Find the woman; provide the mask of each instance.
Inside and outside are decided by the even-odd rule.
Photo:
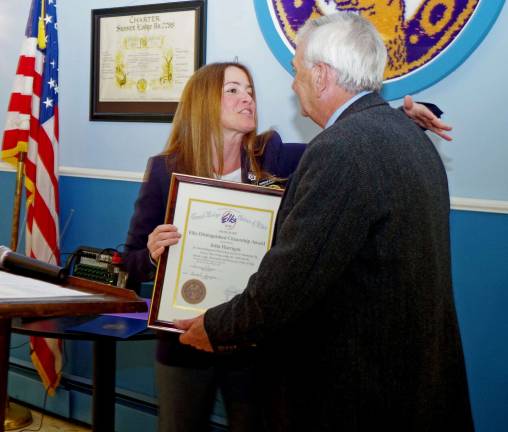
[[[172,132],[166,148],[163,153],[150,159],[143,184],[135,208],[126,243],[125,265],[129,273],[130,286],[135,287],[139,282],[153,279],[156,263],[166,247],[176,244],[180,236],[176,227],[163,223],[165,214],[170,177],[172,172],[268,185],[277,179],[287,177],[296,167],[305,146],[301,144],[282,144],[279,135],[274,133],[260,137],[256,137],[256,111],[255,94],[250,73],[243,65],[236,63],[209,64],[196,72],[186,85],[174,119]],[[231,431],[259,431],[248,364],[247,355],[222,358],[194,351],[179,344],[176,335],[165,333],[159,336],[156,368],[160,402],[159,431],[204,431],[212,410],[217,387],[221,389]]]
[[[127,240],[124,261],[129,274],[129,284],[133,289],[143,281],[153,279],[157,261],[165,249],[177,243],[180,237],[176,227],[164,223],[170,177],[172,172],[267,185],[287,177],[294,171],[305,148],[303,144],[283,144],[278,134],[274,132],[260,136],[256,135],[256,102],[252,78],[246,67],[238,63],[216,63],[202,67],[190,78],[184,90],[174,119],[172,132],[165,150],[149,160],[144,182],[136,202]],[[253,383],[249,365],[254,354],[250,352],[222,357],[197,351],[179,344],[177,335],[167,332],[159,334],[156,369],[160,403],[159,432],[188,431],[202,431],[207,429],[217,387],[221,389],[231,431],[262,431],[254,402]],[[409,99],[407,113],[430,128],[437,119],[425,108]],[[447,130],[446,126],[438,122],[437,128]]]

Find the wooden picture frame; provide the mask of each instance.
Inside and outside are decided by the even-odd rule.
[[[179,242],[165,250],[158,263],[147,327],[178,332],[172,324],[175,319],[191,318],[243,291],[251,274],[257,272],[260,261],[272,245],[276,217],[283,193],[282,189],[278,189],[179,174],[172,174],[165,223],[176,225],[181,235]]]
[[[205,61],[205,33],[206,25],[205,10],[206,4],[203,0],[146,5],[92,10],[91,73],[90,102],[90,121],[109,121],[171,122],[175,114],[182,91],[188,79]]]

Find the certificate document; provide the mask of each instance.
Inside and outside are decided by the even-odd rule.
[[[166,223],[171,223],[177,227],[182,236],[178,244],[169,248],[166,255],[162,257],[158,267],[154,295],[151,317],[152,321],[170,323],[176,319],[191,318],[201,314],[209,308],[227,301],[244,290],[250,276],[257,271],[260,261],[271,246],[277,213],[281,198],[282,191],[242,184],[205,179],[206,184],[186,181],[200,178],[176,175],[181,181],[172,180],[169,203],[174,205],[173,212],[169,210],[170,220]],[[178,183],[176,194],[174,189]]]
[[[196,68],[195,61],[195,12],[191,10],[185,11],[167,12],[105,17],[100,22],[99,102],[175,102],[179,100],[185,84]]]

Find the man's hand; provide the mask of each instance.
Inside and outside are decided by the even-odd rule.
[[[179,341],[183,344],[187,344],[197,349],[209,352],[214,352],[204,326],[204,315],[201,315],[195,318],[184,320],[176,320],[174,323],[175,327],[186,332],[179,336]]]
[[[425,106],[414,102],[411,96],[404,96],[403,111],[415,122],[420,126],[435,133],[442,138],[448,141],[452,141],[452,137],[445,132],[451,131],[452,127],[444,123]]]

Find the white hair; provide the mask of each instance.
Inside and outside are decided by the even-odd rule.
[[[336,71],[337,77],[337,84],[350,93],[358,93],[365,90],[376,91],[381,88],[387,60],[387,51],[382,39],[375,27],[367,20],[351,12],[339,12],[334,14],[323,16],[315,20],[309,21],[297,32],[297,44],[303,48],[303,58],[306,68],[318,63],[326,63]]]

